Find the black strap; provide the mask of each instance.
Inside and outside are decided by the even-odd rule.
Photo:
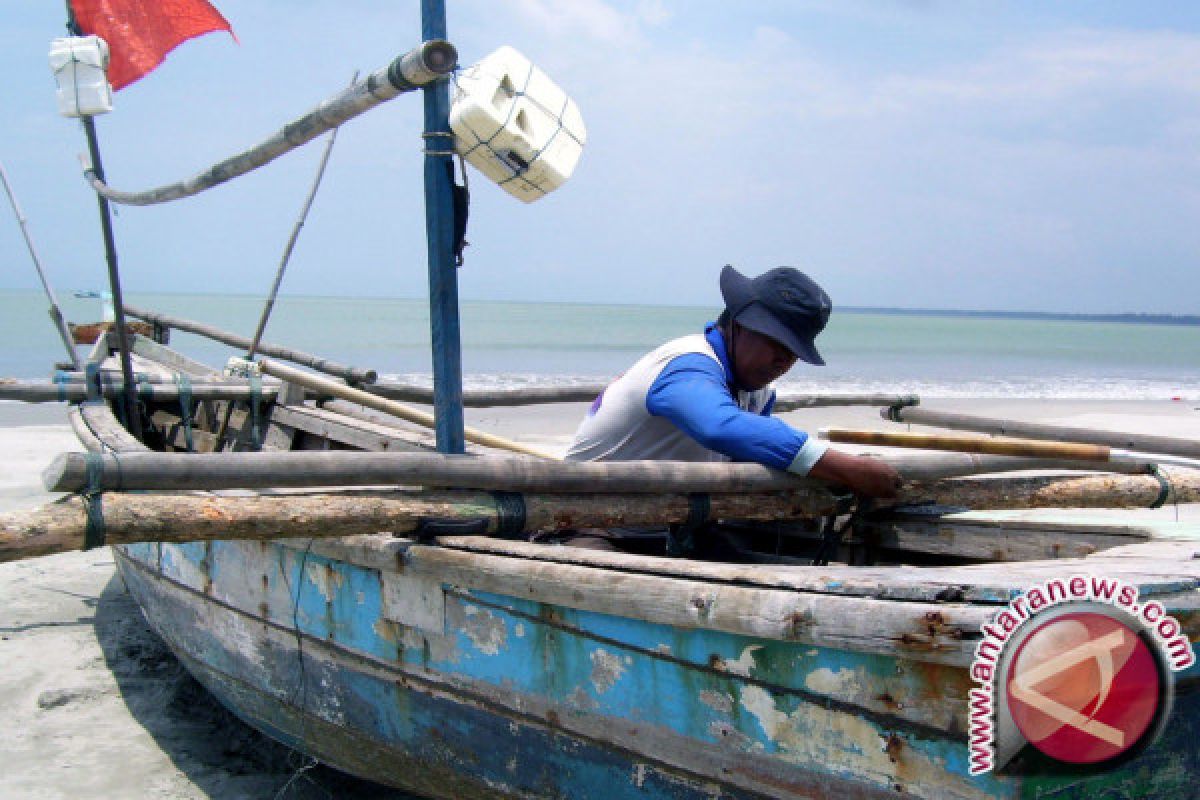
[[[1152,465],[1150,469],[1150,474],[1157,478],[1160,486],[1160,491],[1155,499],[1149,506],[1150,509],[1156,509],[1160,508],[1164,505],[1171,495],[1172,487],[1167,474],[1160,469],[1158,465]]]
[[[95,453],[86,453],[85,462],[88,485],[82,496],[86,511],[86,523],[83,546],[85,551],[105,546],[105,530],[103,514],[101,480],[103,462],[102,455]]]
[[[711,500],[709,494],[696,492],[688,495],[689,508],[687,517],[683,523],[669,526],[666,542],[666,554],[670,557],[690,557],[696,550],[695,535],[709,521],[711,510]]]
[[[192,389],[189,375],[179,371],[176,376],[180,407],[181,421],[184,433],[185,445],[188,452],[195,452],[193,438],[192,415]]]
[[[496,491],[491,493],[495,503],[497,514],[497,524],[494,536],[501,538],[519,539],[524,537],[527,520],[526,504],[522,493],[514,492]]]

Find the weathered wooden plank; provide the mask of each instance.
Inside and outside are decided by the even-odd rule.
[[[265,359],[259,359],[258,363],[263,372],[324,394],[363,405],[430,428],[435,428],[435,419],[433,415],[387,399],[378,397],[361,390],[338,384],[333,381]],[[558,460],[554,456],[520,443],[479,430],[466,428],[464,434],[467,440],[486,446],[551,460]]]
[[[91,438],[100,442],[105,449],[119,453],[149,453],[148,448],[125,429],[107,404],[100,402],[88,402],[78,406],[81,421],[91,433]],[[86,477],[79,487],[73,491],[85,488],[87,482]]]
[[[366,451],[379,452],[419,452],[431,449],[401,434],[398,430],[369,421],[350,417],[346,414],[311,406],[275,407],[271,413],[271,421],[326,439]]]
[[[1002,562],[1084,557],[1106,549],[1147,539],[1142,537],[1081,530],[1068,531],[1060,529],[1040,530],[1032,526],[1019,528],[980,525],[950,520],[930,521],[899,516],[893,519],[873,520],[861,532],[873,546],[904,552],[931,554],[963,559]]]
[[[159,364],[173,372],[180,372],[194,376],[209,376],[214,377],[221,376],[221,372],[208,365],[189,358],[168,347],[161,345],[149,338],[136,336],[132,344],[132,352],[155,363]]]
[[[821,594],[846,595],[927,602],[952,602],[1007,603],[1014,594],[1051,574],[1064,575],[1104,568],[1105,564],[1094,561],[1096,557],[1005,564],[1002,571],[991,565],[930,568],[907,567],[853,567],[841,565],[814,567],[725,564],[546,545],[486,538],[443,536],[436,540],[440,545],[462,551],[508,556],[516,559],[594,567],[631,573],[666,575],[687,579],[796,590]],[[1143,595],[1177,591],[1176,584],[1192,585],[1200,581],[1200,559],[1185,563],[1166,559],[1156,560],[1155,550],[1147,550],[1145,556],[1137,557],[1137,548],[1151,547],[1154,542],[1129,547],[1120,562],[1112,565],[1114,572],[1144,580]],[[1161,564],[1161,574],[1147,574],[1154,571],[1152,564]],[[334,541],[324,546],[336,549]]]

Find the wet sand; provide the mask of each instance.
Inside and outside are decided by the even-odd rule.
[[[108,548],[0,565],[0,704],[7,722],[0,730],[0,796],[48,798],[404,798],[410,796],[358,781],[312,762],[244,726],[197,685],[149,629],[115,573]],[[1195,403],[1162,401],[927,400],[926,407],[1038,421],[1200,439],[1200,412]],[[55,498],[41,489],[40,472],[59,452],[78,449],[61,406],[0,403],[0,511],[35,507]],[[561,452],[586,408],[583,403],[528,408],[468,409],[467,424]],[[784,418],[805,430],[834,426],[899,429],[868,407],[793,411]],[[1200,507],[1187,506],[1149,511],[1094,512],[1108,516],[1200,521]]]

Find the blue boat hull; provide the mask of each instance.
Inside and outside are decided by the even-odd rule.
[[[116,549],[122,575],[149,620],[194,675],[235,714],[274,738],[354,775],[435,797],[638,798],[793,797],[1017,797],[1037,791],[1056,797],[1083,797],[1126,786],[1144,796],[1146,774],[1156,774],[1157,796],[1190,796],[1191,775],[1200,774],[1190,743],[1199,734],[1194,695],[1180,695],[1168,735],[1135,762],[1096,781],[1071,777],[967,776],[965,670],[910,653],[855,652],[698,627],[687,628],[542,602],[462,584],[462,573],[435,580],[406,574],[404,564],[377,554],[355,564],[288,543],[215,542],[186,545],[132,545]]]

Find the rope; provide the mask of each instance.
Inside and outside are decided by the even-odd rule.
[[[1158,465],[1151,465],[1150,473],[1158,480],[1160,488],[1159,493],[1155,499],[1147,508],[1156,509],[1161,508],[1172,494],[1172,486],[1170,482],[1169,475],[1162,470]]]
[[[186,448],[188,452],[195,452],[192,425],[192,389],[189,376],[179,371],[176,376],[181,413],[181,423],[183,428]]]
[[[523,539],[527,520],[526,504],[522,493],[516,492],[495,491],[491,493],[495,503],[497,514],[497,526],[494,535],[499,538],[516,539]]]
[[[542,187],[525,177],[531,167],[552,144],[560,133],[564,133],[582,147],[583,143],[564,123],[564,116],[571,103],[570,97],[564,97],[563,105],[556,113],[526,93],[535,68],[531,63],[522,85],[519,89],[514,89],[509,96],[512,100],[510,104],[503,124],[486,139],[465,122],[460,122],[474,137],[476,142],[460,154],[468,158],[480,148],[485,148],[498,160],[507,166],[514,173],[509,177],[496,183],[501,186],[513,181],[519,180],[529,188],[544,195],[548,193]],[[494,148],[492,144],[496,137],[506,130],[522,98],[526,104],[537,109],[556,123],[556,129],[547,140],[544,146],[536,150],[527,162],[512,153],[502,153]],[[460,91],[457,72],[452,77],[456,91]]]
[[[250,392],[249,404],[251,413],[251,444],[253,450],[261,450],[262,442],[260,433],[262,390],[261,374],[253,373],[249,376]]]
[[[102,392],[100,380],[100,365],[95,361],[87,363],[85,367],[86,399],[90,401],[97,401],[102,399]]]
[[[103,459],[99,453],[86,453],[85,460],[88,488],[81,494],[86,510],[86,524],[83,545],[85,551],[105,546],[105,530],[103,514],[101,480],[103,468]]]
[[[707,493],[695,492],[688,495],[689,510],[686,520],[681,524],[668,526],[666,545],[666,555],[673,557],[689,557],[696,551],[695,535],[709,520],[711,509],[711,502],[710,497]]]

